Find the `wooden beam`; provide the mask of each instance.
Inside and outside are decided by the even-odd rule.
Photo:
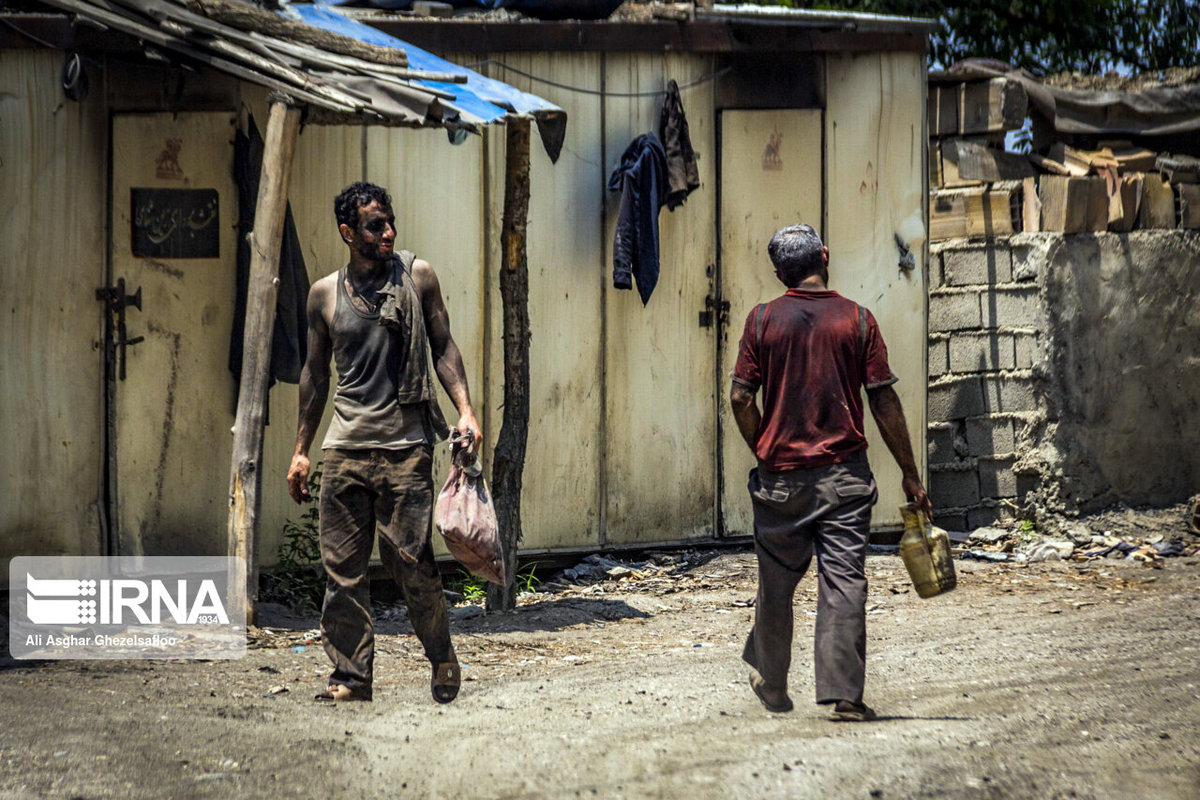
[[[247,624],[253,624],[256,620],[258,575],[256,549],[258,514],[261,503],[259,488],[266,399],[271,347],[275,317],[280,252],[292,163],[300,126],[300,110],[289,96],[279,93],[268,95],[269,111],[253,230],[249,237],[251,255],[239,396],[234,428],[228,525],[228,555],[244,558],[246,569]]]
[[[528,278],[526,234],[530,193],[530,119],[510,118],[506,124],[506,156],[504,208],[502,226],[502,261],[499,279],[502,303],[504,378],[502,425],[493,456],[492,485],[503,551],[506,584],[502,587],[489,583],[486,605],[488,612],[514,610],[516,603],[516,551],[522,536],[520,504],[530,408],[529,344],[531,336],[528,302]]]

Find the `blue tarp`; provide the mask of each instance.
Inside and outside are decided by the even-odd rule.
[[[428,87],[453,96],[454,106],[487,122],[498,122],[511,113],[532,116],[537,123],[544,147],[552,162],[557,160],[565,137],[566,113],[559,107],[535,95],[523,92],[509,85],[443,59],[365,24],[353,20],[326,5],[288,5],[281,13],[295,15],[306,24],[370,44],[401,49],[407,54],[409,66],[413,70],[463,75],[468,78],[466,84],[421,80],[410,81],[415,85]]]

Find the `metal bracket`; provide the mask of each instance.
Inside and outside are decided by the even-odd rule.
[[[95,290],[96,299],[105,303],[106,311],[117,316],[115,339],[111,334],[107,338],[106,357],[110,363],[117,357],[119,379],[123,381],[126,377],[126,367],[127,347],[144,341],[145,336],[128,337],[126,326],[126,308],[131,306],[142,311],[142,289],[140,285],[133,295],[126,294],[126,286],[124,278],[119,278],[115,286],[100,287]]]
[[[727,324],[729,320],[730,304],[728,300],[716,301],[710,293],[705,299],[705,310],[698,312],[699,327],[712,327],[714,320],[714,314],[721,325]]]

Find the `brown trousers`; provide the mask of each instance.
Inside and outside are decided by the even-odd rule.
[[[440,573],[434,560],[430,536],[430,525],[433,505],[432,450],[426,445],[403,449],[325,450],[320,499],[320,541],[322,560],[328,577],[321,622],[322,643],[334,666],[329,683],[344,685],[369,697],[373,678],[374,632],[370,608],[368,566],[378,524],[380,560],[401,589],[413,628],[432,664],[456,661],[449,633],[448,616]]]
[[[816,553],[818,561],[818,595],[814,650],[816,702],[823,705],[841,700],[862,701],[865,679],[865,607],[867,591],[865,564],[871,508],[877,500],[876,486],[864,452],[849,461],[824,467],[774,473],[760,468],[750,472],[749,488],[753,506],[759,581],[754,624],[744,648],[743,659],[756,669],[770,688],[786,691],[792,651],[794,591]]]

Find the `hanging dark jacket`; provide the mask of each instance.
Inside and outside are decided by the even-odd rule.
[[[631,289],[635,278],[641,300],[646,304],[657,282],[659,273],[659,238],[658,215],[666,196],[666,158],[662,145],[652,132],[639,136],[629,145],[609,180],[608,189],[622,193],[613,245],[613,286],[618,289]]]
[[[299,383],[301,369],[306,359],[307,329],[306,306],[310,286],[304,259],[290,208],[288,203],[283,228],[278,276],[279,280],[271,350],[269,382]],[[247,236],[253,229],[264,144],[252,117],[249,117],[248,132],[236,131],[234,152],[234,175],[238,193],[238,224],[236,282],[234,318],[229,355],[229,368],[236,381],[240,381],[243,353],[244,334],[251,252]]]
[[[666,94],[660,113],[659,134],[666,156],[668,189],[666,204],[670,211],[684,203],[686,197],[700,185],[696,155],[693,149],[677,82],[673,79],[668,82]]]

